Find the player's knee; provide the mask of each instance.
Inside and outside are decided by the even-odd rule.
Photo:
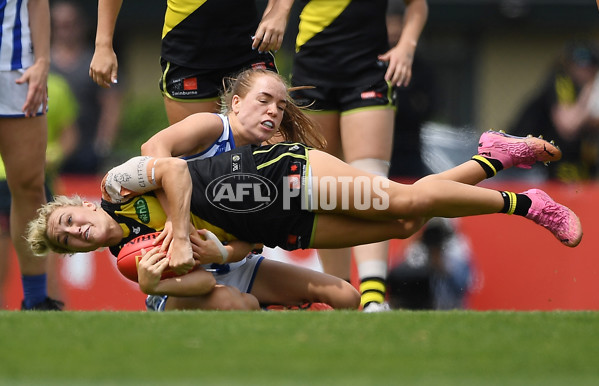
[[[44,177],[43,173],[17,173],[12,175],[10,179],[7,180],[13,199],[17,199],[22,198],[22,199],[43,201],[45,197],[44,186]]]
[[[390,166],[390,162],[386,160],[375,158],[364,158],[362,159],[358,159],[351,162],[350,161],[350,165],[356,168],[375,175],[386,177],[388,176]]]
[[[359,291],[357,291],[355,287],[349,283],[346,282],[347,284],[346,288],[344,288],[344,303],[343,307],[336,307],[339,308],[358,309],[360,305],[361,297]]]
[[[353,285],[346,281],[342,281],[341,289],[331,300],[324,302],[336,309],[358,309],[360,305],[360,294]]]
[[[260,310],[261,308],[258,299],[254,296],[250,294],[246,293],[241,293],[245,308],[243,309],[248,310]]]
[[[242,310],[259,309],[259,305],[256,298],[250,295],[242,293],[237,288],[222,286],[218,286],[214,288],[213,301],[216,305],[215,309],[222,310]]]
[[[426,222],[426,218],[422,217],[418,217],[408,220],[398,220],[396,224],[396,228],[394,238],[399,239],[406,239],[412,236],[422,228]]]
[[[401,218],[413,218],[427,216],[431,209],[435,200],[435,195],[438,193],[433,190],[437,187],[429,187],[429,183],[413,184],[408,190],[404,190],[400,196],[394,198],[396,201],[396,205],[400,206]]]

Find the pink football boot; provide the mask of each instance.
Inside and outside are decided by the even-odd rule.
[[[483,133],[480,138],[478,148],[478,154],[482,156],[499,160],[502,164],[504,169],[514,166],[520,168],[530,169],[537,161],[547,163],[560,160],[562,156],[561,150],[552,142],[545,141],[541,136],[537,138],[532,136],[524,137],[520,137],[509,135],[502,131],[499,132],[490,130]]]
[[[525,217],[546,228],[561,242],[565,245],[571,247],[577,246],[580,242],[583,234],[580,220],[574,212],[565,206],[555,202],[548,194],[541,190],[537,189],[531,189],[522,193],[530,198],[532,202],[530,209]]]

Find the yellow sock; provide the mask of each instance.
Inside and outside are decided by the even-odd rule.
[[[378,278],[366,278],[361,281],[359,289],[361,294],[361,306],[364,307],[372,302],[380,303],[380,304],[384,303],[385,299],[386,288],[384,279]]]

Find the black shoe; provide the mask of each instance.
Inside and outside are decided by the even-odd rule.
[[[30,308],[25,308],[25,304],[22,300],[21,306],[21,310],[30,311],[28,310],[37,311],[62,311],[64,304],[62,301],[57,300],[46,297],[44,301],[36,304]]]

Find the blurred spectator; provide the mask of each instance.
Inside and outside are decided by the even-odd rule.
[[[390,271],[388,278],[391,308],[418,309],[434,309],[438,310],[461,309],[465,306],[464,301],[473,281],[470,246],[465,238],[455,230],[452,220],[441,218],[433,218],[426,226],[418,239],[409,245],[405,251],[405,260]]]
[[[47,82],[48,86],[48,97],[50,106],[47,115],[48,139],[46,153],[46,198],[49,202],[52,198],[52,185],[62,161],[74,148],[75,130],[74,124],[78,109],[75,97],[65,79],[60,75],[49,73]],[[9,269],[9,254],[11,249],[10,230],[10,216],[11,196],[9,191],[3,162],[0,158],[0,309],[5,307],[5,286]],[[55,272],[57,255],[52,254],[48,256],[49,261],[47,268],[47,291],[50,298],[55,299],[61,299],[60,285],[57,272]]]
[[[117,135],[121,112],[121,92],[118,86],[107,89],[98,88],[89,77],[89,64],[93,55],[93,40],[89,32],[90,23],[85,13],[76,2],[66,1],[59,1],[52,4],[51,12],[52,32],[51,59],[52,58],[51,70],[64,76],[74,93],[79,104],[79,112],[76,124],[78,131],[76,150],[64,161],[61,171],[70,174],[92,174],[103,173],[102,165],[112,148]]]
[[[393,149],[389,177],[404,177],[416,179],[432,173],[424,164],[421,153],[421,138],[420,133],[423,123],[431,117],[434,107],[434,76],[431,68],[416,51],[412,65],[412,75],[410,84],[395,88],[395,101],[396,111],[394,129]],[[403,2],[392,2],[388,5],[387,22],[388,38],[390,46],[395,46],[399,40],[403,26]]]
[[[599,54],[595,45],[585,41],[578,41],[567,44],[547,80],[520,112],[510,130],[512,134],[522,136],[527,134],[540,135],[549,140],[553,139],[563,152],[562,161],[550,164],[547,170],[549,178],[567,182],[572,182],[597,178],[597,164],[599,157],[598,131],[599,127]]]

